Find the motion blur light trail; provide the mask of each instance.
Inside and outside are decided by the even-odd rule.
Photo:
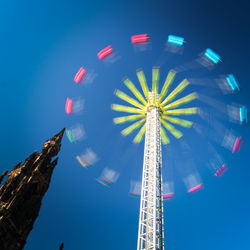
[[[136,198],[140,197],[141,191],[141,182],[139,181],[134,181],[134,180],[130,182],[130,188],[129,195]]]
[[[76,83],[81,83],[82,79],[86,76],[86,71],[82,66],[76,74],[74,80]]]
[[[96,180],[103,185],[108,186],[106,187],[111,187],[111,185],[115,183],[118,179],[119,177],[119,173],[118,173],[114,170],[107,168],[105,168],[102,173],[100,177]]]
[[[73,106],[73,101],[69,98],[66,99],[65,110],[67,114],[72,114]]]
[[[184,38],[175,36],[173,35],[169,35],[168,38],[168,43],[170,43],[178,46],[182,46],[184,43]]]
[[[239,152],[242,146],[243,142],[243,141],[242,137],[237,137],[234,144],[233,148],[232,153]]]
[[[91,166],[97,162],[98,160],[98,158],[96,154],[92,149],[88,148],[87,148],[83,154],[79,156],[76,156],[76,158],[80,164],[84,167],[86,167],[86,168]]]
[[[218,169],[214,175],[215,176],[221,177],[227,170],[228,169],[226,164],[223,164],[221,168],[219,168],[219,171]]]
[[[105,59],[109,56],[112,55],[113,51],[113,47],[112,49],[111,45],[108,46],[100,51],[97,55],[100,60],[104,60]]]
[[[132,44],[146,44],[149,40],[149,35],[147,34],[142,34],[140,35],[135,35],[131,37],[131,40]]]
[[[235,78],[233,74],[230,74],[226,79],[229,85],[233,91],[239,90],[239,85]]]
[[[208,48],[207,50],[206,48],[206,51],[204,55],[214,63],[217,64],[220,60],[220,56],[217,54],[212,50]]]
[[[68,138],[71,143],[75,143],[80,140],[85,138],[85,131],[82,125],[80,124],[76,124],[78,125],[75,125],[69,129],[66,129],[66,134]]]

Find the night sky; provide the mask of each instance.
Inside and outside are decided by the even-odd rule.
[[[112,94],[118,88],[129,94],[122,82],[123,77],[127,76],[139,87],[136,77],[136,70],[142,67],[150,83],[152,67],[159,63],[159,58],[164,58],[164,44],[169,34],[179,35],[186,39],[184,55],[170,54],[161,66],[161,85],[169,70],[194,59],[207,48],[211,48],[221,56],[222,60],[213,71],[202,69],[181,73],[179,80],[187,76],[204,78],[233,73],[239,81],[241,90],[236,96],[221,96],[221,102],[240,103],[250,107],[250,89],[249,85],[250,27],[249,14],[250,6],[247,1],[197,1],[192,0],[158,1],[81,1],[77,0],[47,1],[21,1],[14,0],[0,2],[1,60],[1,138],[0,171],[11,170],[15,164],[29,156],[35,150],[40,151],[44,142],[65,127],[82,124],[86,133],[85,139],[72,145],[64,135],[58,164],[53,174],[50,187],[43,200],[40,214],[28,239],[24,250],[58,249],[62,241],[65,245],[65,249],[76,250],[121,250],[136,249],[138,228],[139,200],[129,197],[128,193],[131,180],[140,180],[143,160],[143,143],[135,145],[131,142],[136,134],[123,138],[120,133],[126,125],[114,125],[112,119],[119,115],[110,109],[111,103],[126,104]],[[175,198],[164,204],[165,240],[166,250],[181,250],[185,249],[200,250],[249,250],[250,220],[250,186],[249,182],[250,168],[248,159],[250,135],[248,126],[231,123],[225,119],[221,121],[225,127],[235,130],[244,140],[243,148],[238,154],[232,154],[218,145],[214,145],[230,168],[222,178],[215,178],[206,165],[207,157],[206,152],[208,139],[198,137],[192,130],[182,129],[186,141],[192,150],[190,156],[194,161],[204,187],[201,191],[194,194],[188,194],[181,177],[185,168],[185,161],[177,165],[177,170],[173,169],[173,179],[175,183]],[[80,65],[94,71],[97,76],[92,83],[85,85],[78,85],[72,80]],[[142,51],[135,51],[129,39],[133,34],[149,33],[151,38],[150,50]],[[75,156],[81,154],[86,148],[90,148],[97,154],[99,161],[90,168],[85,170],[76,160]],[[108,189],[95,181],[106,167],[113,169],[120,174],[118,181]],[[84,108],[82,114],[66,115],[64,109],[66,97],[84,99]],[[99,51],[110,44],[116,49],[118,60],[113,63],[102,62],[96,57]],[[173,152],[172,158],[182,159],[175,139],[171,137]],[[167,173],[166,154],[163,148],[163,178]]]

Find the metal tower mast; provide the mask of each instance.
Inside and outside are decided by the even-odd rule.
[[[143,94],[143,96],[136,87],[127,77],[123,79],[123,82],[136,98],[136,100],[120,90],[115,90],[115,95],[132,106],[126,106],[112,103],[111,108],[116,111],[134,114],[132,115],[113,118],[114,124],[122,124],[128,122],[133,122],[131,125],[122,130],[122,134],[126,136],[130,134],[135,130],[140,128],[138,134],[133,138],[134,143],[140,143],[145,135],[144,157],[142,183],[139,223],[138,239],[137,250],[164,250],[164,233],[162,185],[162,170],[161,147],[161,141],[165,145],[170,143],[170,140],[165,130],[166,130],[176,138],[179,139],[183,136],[182,132],[175,128],[174,124],[188,128],[192,127],[193,122],[175,117],[181,115],[190,115],[198,113],[198,107],[179,108],[179,107],[194,100],[199,96],[194,92],[189,94],[181,98],[176,100],[176,98],[190,83],[186,78],[168,94],[169,89],[174,79],[176,71],[170,70],[160,92],[158,92],[159,84],[159,67],[153,67],[152,72],[152,91],[149,90],[144,73],[141,69],[137,70],[137,76],[140,83]]]
[[[162,184],[161,166],[162,168],[161,159],[161,125],[160,116],[161,118],[160,109],[156,105],[152,105],[148,107],[147,113],[146,130],[144,152],[144,156],[142,180],[141,200],[139,220],[139,226],[138,237],[137,250],[147,249],[160,250],[164,250],[163,210],[162,189],[161,182]],[[153,93],[149,91],[149,97],[153,104]]]
[[[162,170],[161,147],[161,120],[160,122],[161,114],[160,109],[155,105],[150,105],[147,111],[146,130],[144,152],[144,157],[142,181],[139,222],[138,239],[137,250],[147,249],[158,250],[164,250],[164,228],[163,215],[162,182],[162,176],[161,172]],[[149,91],[149,96],[153,104],[153,93]]]

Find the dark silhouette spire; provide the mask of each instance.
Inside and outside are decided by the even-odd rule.
[[[0,250],[16,250],[23,249],[27,238],[39,213],[42,199],[48,189],[54,168],[57,164],[58,158],[52,159],[54,157],[60,152],[61,142],[65,129],[63,130],[44,143],[41,153],[34,152],[25,160],[23,164],[20,161],[10,172],[6,180],[0,188]],[[0,177],[0,184],[1,182],[8,171],[5,171]]]

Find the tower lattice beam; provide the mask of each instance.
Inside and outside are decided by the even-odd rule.
[[[144,152],[142,184],[140,208],[139,222],[138,239],[137,250],[141,250],[145,249],[150,250],[164,250],[164,230],[163,211],[162,188],[162,169],[161,146],[161,134],[160,127],[161,129],[160,110],[156,105],[149,106],[147,111],[146,130]],[[150,92],[148,93],[152,104],[154,97],[154,93]]]

